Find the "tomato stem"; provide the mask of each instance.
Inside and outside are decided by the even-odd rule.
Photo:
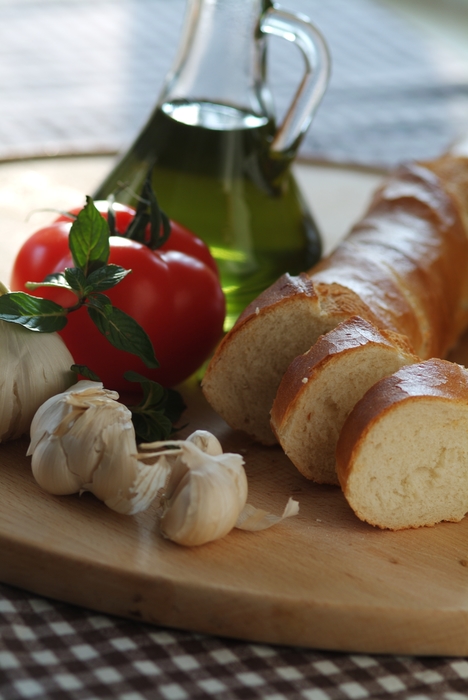
[[[143,244],[153,250],[160,248],[169,238],[171,231],[171,224],[169,218],[160,207],[152,186],[152,168],[150,168],[145,179],[140,196],[134,193],[128,188],[119,187],[119,192],[123,189],[128,189],[137,201],[137,205],[135,215],[123,235],[125,237]],[[112,229],[115,216],[113,208],[116,193],[107,199],[109,203],[108,217],[109,227],[113,236]]]

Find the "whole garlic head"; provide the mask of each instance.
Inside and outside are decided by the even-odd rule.
[[[55,333],[40,333],[29,330],[17,324],[0,320],[0,356],[1,360],[0,379],[0,442],[15,439],[28,432],[35,412],[47,399],[69,387],[77,379],[70,368],[74,361],[61,337]]]
[[[123,513],[134,513],[147,508],[168,479],[168,470],[163,463],[151,469],[138,462],[135,435],[130,410],[117,401],[118,393],[104,389],[102,383],[83,380],[45,402],[36,413],[31,424],[31,440],[27,455],[32,455],[32,470],[35,479],[44,490],[55,495],[64,495],[85,491],[89,491],[111,508]]]

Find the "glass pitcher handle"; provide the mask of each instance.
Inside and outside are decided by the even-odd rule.
[[[272,7],[265,12],[260,24],[260,31],[265,34],[274,35],[294,43],[301,51],[305,60],[305,72],[288,110],[276,133],[270,149],[275,152],[284,152],[291,151],[291,156],[295,153],[312,120],[315,112],[325,92],[328,83],[330,70],[330,58],[326,42],[318,30],[303,16],[290,13],[276,7]]]

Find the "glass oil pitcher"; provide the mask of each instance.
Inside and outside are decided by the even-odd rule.
[[[295,274],[313,265],[321,255],[320,235],[295,183],[290,166],[327,86],[329,70],[329,59],[326,44],[318,31],[303,17],[285,12],[268,0],[188,0],[181,45],[174,65],[168,76],[153,114],[133,144],[96,192],[94,197],[102,199],[118,190],[117,201],[135,205],[134,193],[139,192],[149,169],[153,165],[153,187],[160,204],[168,216],[188,227],[208,244],[218,264],[227,303],[226,331],[230,328],[245,306],[284,272]],[[271,95],[266,83],[268,35],[275,35],[295,43],[304,56],[304,75],[295,77],[299,87],[282,123],[276,123]]]

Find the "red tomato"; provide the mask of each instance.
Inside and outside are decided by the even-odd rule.
[[[71,222],[62,221],[59,223],[55,223],[37,231],[29,238],[25,242],[20,249],[14,262],[10,280],[10,288],[14,291],[26,291],[31,294],[51,299],[64,306],[73,305],[76,301],[76,296],[70,292],[55,290],[51,293],[50,289],[43,287],[36,291],[29,290],[25,286],[26,282],[41,282],[49,273],[63,271],[59,266],[63,258],[69,253],[68,240]]]
[[[126,278],[113,288],[105,292],[115,306],[133,317],[145,330],[152,342],[160,368],[149,370],[137,356],[115,349],[92,323],[85,308],[69,313],[67,326],[60,332],[76,363],[86,365],[98,375],[106,387],[122,392],[135,391],[136,386],[125,381],[122,375],[126,370],[134,370],[166,386],[174,386],[189,377],[209,356],[222,334],[225,311],[225,302],[213,258],[209,266],[204,260],[208,248],[191,233],[172,223],[171,235],[166,245],[158,251],[153,251],[143,244],[118,236],[110,237],[110,262],[132,270]],[[11,290],[25,290],[25,281],[44,279],[45,275],[74,266],[66,242],[70,225],[61,216],[59,221],[35,233],[24,245],[16,259],[11,280]],[[76,296],[69,292],[41,287],[28,293],[49,298],[65,306],[76,304]],[[64,295],[68,296],[68,301],[64,303]],[[184,247],[193,254],[186,254]],[[194,256],[200,250],[200,257]]]
[[[212,269],[218,276],[219,272],[216,263],[210,252],[208,246],[198,237],[179,223],[171,220],[171,233],[169,238],[162,246],[158,248],[159,251],[172,250],[180,251],[192,256],[202,261]],[[113,206],[115,214],[115,220],[116,234],[124,235],[135,214],[135,210],[127,205],[116,203]],[[108,211],[108,202],[100,200],[93,203],[105,219],[107,219]],[[74,220],[66,215],[60,215],[55,222],[68,222]],[[146,241],[150,241],[150,228],[148,224],[147,228]],[[80,208],[71,210],[71,214],[79,214]]]

